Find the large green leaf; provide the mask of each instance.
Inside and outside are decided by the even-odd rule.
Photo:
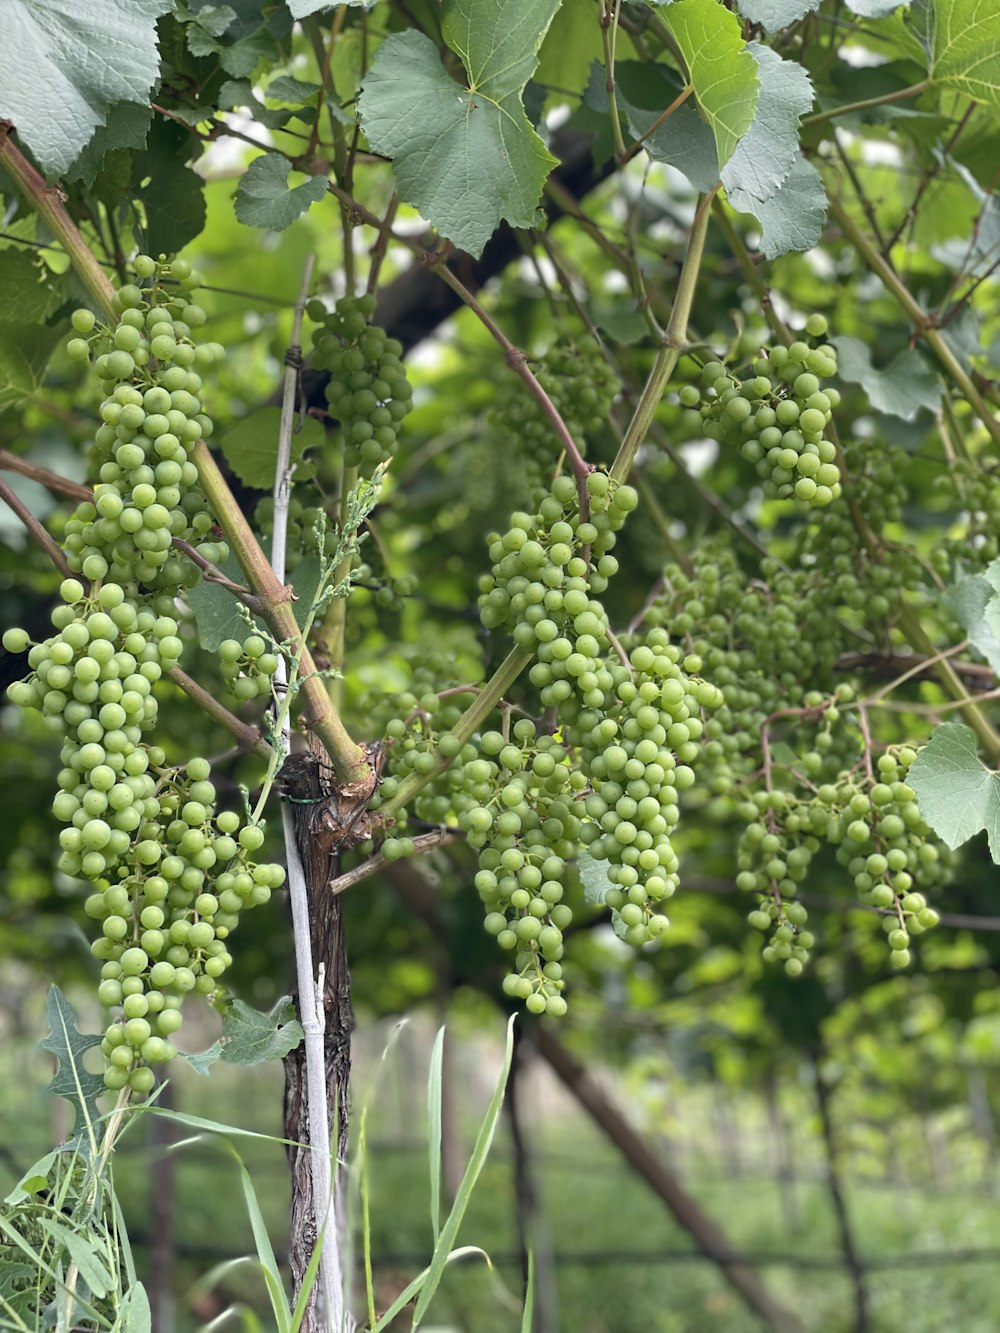
[[[822,234],[827,212],[827,198],[822,179],[816,169],[800,156],[795,162],[790,173],[779,189],[767,199],[754,204],[754,213],[762,227],[762,248],[766,258],[771,259],[790,251],[805,251],[816,245]]]
[[[760,92],[753,124],[739,142],[721,174],[729,201],[740,211],[753,213],[757,204],[774,196],[792,171],[799,156],[799,119],[812,107],[813,91],[808,74],[797,62],[782,60],[771,48],[753,42],[747,47],[759,66]]]
[[[92,1134],[101,1114],[97,1106],[97,1098],[107,1092],[102,1077],[87,1070],[84,1064],[86,1053],[101,1042],[101,1036],[96,1034],[82,1034],[78,1031],[76,1014],[63,992],[53,984],[48,991],[47,1008],[50,1032],[38,1045],[55,1055],[59,1065],[47,1089],[53,1094],[65,1097],[77,1111],[77,1133],[88,1129]]]
[[[933,0],[932,52],[931,75],[936,82],[957,89],[971,98],[1000,107],[1000,4],[995,0]]]
[[[223,1017],[222,1036],[204,1052],[186,1057],[198,1073],[207,1074],[210,1066],[217,1060],[245,1067],[280,1058],[299,1045],[303,1037],[303,1030],[297,1017],[294,1003],[288,995],[278,1000],[268,1013],[256,1010],[237,998],[233,1000]]]
[[[265,153],[250,164],[239,183],[235,198],[235,210],[237,218],[246,225],[282,231],[313,204],[323,198],[327,191],[327,180],[321,176],[313,176],[300,185],[288,188],[289,167],[287,160],[279,153]]]
[[[463,59],[469,87],[456,83],[443,67],[437,47],[424,35],[413,30],[391,36],[381,47],[364,82],[357,108],[371,148],[392,158],[398,192],[454,244],[478,256],[502,219],[519,228],[536,224],[542,185],[555,162],[525,116],[521,92],[536,67],[538,49],[560,0],[449,0],[443,9],[442,30],[446,42]]]
[[[818,8],[820,0],[737,0],[739,11],[749,22],[759,24],[769,33],[773,33],[791,25]]]
[[[873,409],[911,421],[920,409],[936,410],[940,400],[941,390],[937,375],[916,349],[904,349],[882,370],[872,365],[870,349],[858,339],[847,335],[839,335],[832,340],[837,348],[840,377],[847,382],[861,384]]]
[[[959,723],[944,723],[937,727],[928,743],[919,753],[908,774],[908,783],[916,791],[922,816],[926,822],[951,849],[958,847],[983,829],[987,830],[990,853],[995,863],[1000,863],[1000,775],[986,767],[978,756],[975,736],[971,729]]]
[[[159,71],[156,19],[171,8],[170,0],[4,0],[0,8],[0,119],[10,120],[44,172],[52,177],[69,169],[112,109],[117,102],[146,103]]]
[[[246,484],[257,489],[268,489],[274,485],[281,411],[278,407],[265,407],[257,410],[238,422],[226,433],[221,442],[221,449],[234,473]],[[301,429],[293,434],[291,457],[293,463],[299,459],[305,449],[321,447],[324,440],[323,426],[314,418],[305,416],[301,423]]]
[[[994,560],[985,573],[961,577],[941,595],[941,601],[948,611],[963,628],[972,644],[996,672],[1000,672],[1000,640],[995,609],[1000,581],[1000,560]]]
[[[699,106],[713,133],[720,166],[728,161],[741,137],[753,122],[759,90],[757,67],[744,42],[739,18],[717,0],[678,0],[664,11],[664,19],[672,32],[684,61]]]

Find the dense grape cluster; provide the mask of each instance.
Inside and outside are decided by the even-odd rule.
[[[678,859],[669,837],[679,818],[679,793],[692,785],[696,777],[691,766],[698,756],[707,713],[721,706],[722,696],[714,685],[691,674],[701,668],[697,659],[685,658],[663,630],[653,630],[631,650],[629,663],[610,658],[605,665],[606,688],[597,687],[580,701],[564,704],[565,733],[580,749],[582,767],[591,787],[584,806],[590,821],[582,827],[582,840],[593,858],[607,862],[610,888],[605,901],[620,916],[626,941],[638,946],[659,936],[669,923],[661,908],[678,886]]]
[[[680,392],[681,404],[692,410],[699,409],[703,432],[710,438],[739,447],[742,456],[755,466],[767,494],[782,499],[793,497],[815,506],[827,506],[842,493],[836,445],[823,434],[840,399],[839,391],[822,383],[837,372],[836,350],[830,343],[812,349],[806,341],[796,341],[789,347],[779,345],[765,350],[745,379],[728,370],[720,361],[708,361],[701,371],[701,388],[686,384]],[[821,337],[827,330],[822,316],[812,316],[806,327],[810,336]]]
[[[91,951],[103,962],[100,1001],[117,1010],[103,1041],[106,1087],[146,1095],[156,1082],[152,1066],[170,1060],[185,992],[212,993],[231,960],[226,942],[243,907],[264,902],[285,877],[281,866],[253,864],[252,855],[263,844],[263,829],[226,810],[217,814],[208,761],[194,758],[183,771],[167,765],[164,751],[147,738],[159,714],[153,686],[182,656],[174,596],[197,572],[192,562],[172,550],[173,539],[191,540],[210,561],[225,557],[224,544],[202,540],[214,527],[189,456],[198,439],[211,433],[211,420],[202,412],[200,367],[214,363],[222,353],[213,343],[197,349],[190,333],[205,320],[202,310],[164,287],[169,276],[188,288],[196,283],[187,265],[138,256],[135,273],[150,286],[126,285],[115,296],[121,320],[113,330],[98,326],[91,311],[77,311],[69,353],[81,361],[94,354],[105,392],[94,450],[99,479],[92,503],[83,503],[67,524],[66,555],[83,579],[64,579],[50,637],[33,645],[23,629],[7,629],[2,641],[8,652],[28,652],[29,677],[8,687],[12,703],[37,710],[64,737],[53,813],[61,823],[59,870],[94,885],[85,909],[102,927]],[[223,653],[239,681],[269,680],[277,664],[258,635]]]
[[[474,883],[486,910],[485,927],[503,949],[514,952],[514,967],[503,983],[506,994],[524,1001],[530,1012],[561,1017],[566,1011],[562,979],[563,931],[572,919],[571,909],[563,901],[567,862],[576,852],[582,808],[579,798],[588,781],[573,765],[565,748],[550,734],[537,734],[535,722],[521,717],[513,726],[510,740],[497,730],[483,733],[478,756],[465,762],[459,769],[461,785],[475,803],[464,808],[459,821],[471,845],[479,849],[479,869]]]
[[[493,570],[481,580],[480,612],[487,629],[508,628],[519,646],[533,650],[560,640],[559,655],[547,654],[552,660],[552,674],[568,682],[581,662],[566,665],[573,654],[594,658],[609,645],[603,631],[607,621],[602,604],[594,599],[605,591],[619,564],[612,554],[617,532],[638,501],[634,488],[613,483],[606,473],[595,471],[586,478],[590,515],[581,519],[577,483],[572,477],[558,476],[533,513],[515,512],[507,534],[491,533],[488,544]],[[559,695],[569,696],[569,683],[542,702],[559,702]],[[560,656],[568,643],[570,652]]]
[[[78,310],[71,318],[76,335],[69,343],[69,355],[79,361],[92,360],[105,392],[91,458],[98,477],[92,501],[84,501],[66,523],[65,550],[70,568],[90,581],[108,580],[128,590],[138,585],[171,591],[194,582],[198,570],[171,545],[177,538],[193,544],[207,560],[220,561],[227,555],[226,543],[212,539],[214,521],[199,486],[197,470],[190,456],[199,439],[210,437],[214,425],[203,409],[201,370],[216,363],[225,353],[217,343],[196,344],[192,333],[205,322],[205,311],[189,299],[188,290],[199,282],[186,263],[167,265],[141,255],[136,262],[137,275],[151,279],[151,286],[123,285],[115,296],[120,321],[113,329],[99,324],[90,310]],[[164,286],[169,277],[178,281],[180,288]]]
[[[151,1092],[155,1079],[151,1066],[169,1061],[176,1052],[169,1038],[181,1027],[180,1005],[188,991],[212,995],[232,961],[227,942],[243,909],[264,904],[284,879],[284,869],[274,864],[255,864],[251,856],[263,845],[264,833],[259,825],[243,824],[237,812],[215,810],[215,791],[206,759],[192,759],[183,770],[158,768],[154,812],[148,809],[117,875],[100,884],[84,905],[89,916],[101,922],[101,936],[91,947],[103,964],[98,997],[105,1007],[120,1010],[107,1027],[101,1049],[107,1060],[104,1082],[111,1091],[128,1087],[140,1094]],[[162,760],[162,752],[150,749],[150,758]]]
[[[910,962],[909,939],[938,924],[938,913],[928,906],[922,890],[945,882],[952,858],[926,826],[920,814],[914,790],[904,781],[915,756],[914,749],[904,745],[879,756],[874,776],[865,783],[844,784],[840,789],[821,787],[817,799],[832,808],[825,835],[837,845],[837,858],[851,876],[861,902],[881,910],[894,967],[904,967]]]
[[[370,474],[374,467],[390,458],[395,450],[398,427],[412,406],[412,393],[402,361],[402,344],[369,322],[375,307],[374,296],[342,297],[331,313],[318,301],[309,303],[309,316],[323,325],[314,336],[313,366],[332,372],[326,392],[331,414],[339,421],[343,435],[346,465]]]
[[[606,426],[613,401],[619,388],[617,377],[594,339],[580,341],[567,337],[556,342],[532,365],[536,377],[548,395],[582,454],[586,455],[586,436]],[[562,447],[550,420],[535,397],[528,393],[522,383],[508,377],[501,386],[498,403],[490,418],[491,433],[499,450],[507,451],[513,446],[517,453],[531,497],[539,490],[548,489],[557,470]]]

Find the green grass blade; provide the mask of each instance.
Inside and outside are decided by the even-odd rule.
[[[445,1029],[443,1025],[437,1033],[432,1050],[428,1080],[428,1142],[430,1185],[430,1205],[433,1238],[436,1244],[440,1234],[441,1159],[442,1153],[442,1100],[443,1060]]]
[[[396,1317],[422,1290],[431,1272],[429,1265],[417,1275],[397,1297],[371,1329],[369,1333],[381,1333]],[[463,1246],[453,1251],[445,1256],[442,1265],[442,1270],[448,1263],[474,1255],[481,1256],[488,1268],[492,1271],[492,1262],[488,1254],[477,1246]]]
[[[282,1145],[307,1146],[297,1144],[295,1141],[214,1121],[190,1114],[151,1105],[134,1108],[134,1115],[145,1113],[158,1115],[195,1129],[225,1136],[235,1136],[256,1139]],[[173,1149],[181,1145],[170,1145]]]
[[[259,1262],[263,1273],[279,1333],[291,1333],[291,1314],[285,1290],[250,1175],[241,1158],[232,1145],[225,1144],[226,1149],[236,1162],[240,1173],[241,1184],[250,1220]]]
[[[535,1266],[535,1251],[533,1243],[528,1251],[528,1275],[524,1299],[524,1308],[521,1329],[521,1333],[532,1333],[532,1322],[534,1303]]]
[[[323,1252],[324,1235],[327,1223],[325,1222],[320,1231],[309,1262],[304,1273],[295,1307],[291,1316],[291,1333],[297,1333],[304,1318],[308,1300],[317,1279]]]
[[[512,1015],[507,1025],[505,1057],[498,1081],[481,1126],[452,1208],[441,1230],[414,1312],[412,1329],[418,1328],[426,1313],[436,1291],[473,1191],[489,1151],[501,1110],[513,1055],[513,1025],[516,1015]]]
[[[360,1179],[360,1196],[362,1216],[362,1233],[363,1257],[367,1303],[370,1328],[374,1329],[377,1323],[374,1294],[371,1243],[369,1169],[369,1163],[367,1149],[367,1121],[368,1107],[366,1106],[361,1117],[358,1152],[358,1164]]]

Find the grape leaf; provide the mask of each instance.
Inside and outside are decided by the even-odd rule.
[[[754,213],[756,204],[773,196],[788,177],[799,157],[799,120],[813,105],[813,90],[808,74],[798,63],[784,60],[768,47],[752,42],[747,48],[758,64],[760,79],[760,93],[753,123],[740,140],[721,174],[730,203],[740,211]]]
[[[287,102],[299,105],[314,98],[321,90],[321,85],[314,82],[301,80],[291,76],[280,76],[270,82],[265,91],[265,96],[272,100]]]
[[[986,573],[962,577],[943,592],[941,600],[946,609],[963,628],[974,647],[986,660],[996,673],[1000,673],[1000,640],[996,615],[989,612],[990,604],[996,603],[1000,569],[1000,561],[994,561]]]
[[[911,0],[846,0],[847,8],[856,15],[863,18],[881,18],[891,14],[900,9],[909,6]]]
[[[789,26],[818,8],[820,0],[737,0],[739,11],[749,22],[759,24],[770,34]]]
[[[221,449],[234,473],[246,484],[257,489],[269,489],[274,483],[281,413],[278,407],[265,407],[250,414],[238,422],[222,438]],[[293,433],[291,443],[291,460],[297,461],[306,448],[321,448],[325,437],[322,425],[314,417],[304,417],[301,422],[301,429]]]
[[[147,224],[146,247],[154,254],[175,254],[201,233],[206,221],[205,184],[203,178],[179,159],[175,149],[153,144],[146,152],[134,156],[132,177],[134,194],[144,202]]]
[[[0,412],[33,393],[41,386],[46,366],[53,350],[61,339],[63,326],[13,322],[0,322]]]
[[[921,407],[935,411],[940,401],[940,385],[936,374],[916,349],[903,349],[886,368],[881,370],[873,367],[869,348],[858,339],[847,335],[839,335],[831,340],[837,348],[840,379],[863,386],[873,409],[911,421]]]
[[[706,192],[714,187],[719,177],[717,154],[712,130],[689,102],[680,105],[662,125],[651,133],[644,143],[645,150],[654,160],[667,163],[683,173],[698,192]],[[630,131],[638,138],[648,133],[660,118],[664,109],[674,101],[683,86],[675,75],[665,67],[627,61],[615,66],[619,108],[627,115]],[[605,70],[596,60],[591,67],[590,79],[584,95],[586,106],[606,115],[609,109]]]
[[[323,176],[315,176],[292,188],[288,186],[289,167],[285,158],[278,153],[267,153],[251,162],[239,183],[235,198],[235,212],[238,219],[246,225],[281,231],[327,193],[327,182]]]
[[[365,79],[357,107],[371,148],[392,158],[398,192],[454,244],[478,256],[503,218],[516,228],[535,225],[542,186],[555,162],[526,117],[521,95],[536,66],[538,49],[560,0],[446,0],[441,27],[446,42],[462,59],[470,86],[457,84],[442,66],[437,46],[415,30],[392,35],[380,48]]]
[[[608,863],[597,860],[584,850],[578,858],[578,868],[586,902],[595,905],[604,905],[608,891],[615,887],[608,877]],[[627,929],[617,910],[611,908],[611,924],[617,936],[624,939]]]
[[[220,110],[243,108],[249,110],[252,118],[270,129],[282,129],[295,112],[288,108],[276,109],[268,108],[259,100],[250,82],[242,80],[227,80],[219,89],[217,103]]]
[[[719,179],[718,160],[714,136],[710,128],[691,105],[683,104],[674,111],[668,120],[645,139],[644,148],[652,159],[669,164],[684,174],[697,191],[706,192],[712,189]],[[632,106],[625,98],[619,98],[619,104],[626,113],[631,131],[638,137],[646,134],[659,118],[661,111],[648,111]]]
[[[921,813],[925,821],[950,849],[955,849],[983,829],[987,830],[990,853],[994,862],[1000,864],[1000,774],[986,768],[978,756],[975,736],[971,729],[959,723],[943,723],[936,728],[926,746],[920,751],[907,776],[907,782],[916,791]]]
[[[238,999],[234,999],[224,1014],[222,1036],[207,1051],[185,1057],[198,1073],[207,1074],[210,1065],[217,1060],[245,1067],[281,1058],[299,1045],[303,1038],[303,1030],[298,1020],[294,1003],[290,996],[285,996],[278,1000],[268,1013],[257,1011]]]
[[[246,618],[240,614],[240,604],[232,593],[218,583],[200,578],[187,592],[186,599],[194,615],[200,644],[206,651],[215,652],[222,641],[228,638],[244,639],[250,631]],[[290,581],[297,596],[292,604],[298,627],[303,629],[322,575],[322,564],[317,554],[311,554],[300,560]],[[217,567],[234,583],[242,584],[244,576],[235,555],[231,555]],[[253,623],[267,634],[266,628],[258,618]],[[266,553],[269,553],[270,539],[262,543]]]
[[[345,3],[351,7],[372,8],[378,0],[287,0],[288,7],[293,17],[297,20],[308,17],[315,13],[337,7],[339,3]]]
[[[956,89],[971,98],[995,106],[1000,106],[1000,7],[995,0],[932,0],[932,57],[930,73],[935,82]]]
[[[752,123],[757,103],[759,84],[756,63],[747,51],[738,17],[714,0],[677,0],[664,11],[664,20],[672,32],[684,61],[699,106],[713,133],[720,166],[728,161],[741,137]]]
[[[96,1099],[107,1091],[100,1075],[90,1073],[84,1066],[84,1058],[88,1050],[101,1043],[102,1037],[97,1034],[81,1034],[77,1027],[77,1018],[70,1002],[57,986],[51,985],[47,999],[47,1014],[51,1031],[39,1044],[41,1048],[54,1054],[58,1062],[57,1070],[48,1087],[48,1091],[55,1095],[65,1097],[77,1111],[77,1130],[81,1132],[85,1125],[95,1126],[101,1115]]]
[[[91,184],[100,172],[107,154],[118,149],[145,149],[153,113],[150,107],[127,102],[117,104],[109,113],[106,124],[97,128],[93,136],[74,163],[64,174],[66,181],[82,180],[86,185]]]
[[[769,198],[756,203],[753,211],[762,227],[762,248],[766,258],[771,259],[790,251],[805,251],[815,245],[821,237],[826,218],[827,198],[821,177],[812,165],[799,156],[781,187]]]
[[[12,121],[43,172],[52,177],[69,169],[117,102],[148,103],[150,90],[159,73],[156,19],[171,9],[170,0],[6,0],[0,9],[0,118]]]

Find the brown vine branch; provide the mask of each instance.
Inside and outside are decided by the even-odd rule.
[[[67,578],[73,577],[73,573],[58,545],[36,517],[5,481],[0,481],[0,497],[17,516],[21,521],[34,541],[48,556],[57,569]]]
[[[0,470],[11,471],[35,481],[56,494],[62,494],[78,501],[92,501],[93,495],[89,487],[72,481],[46,468],[31,462],[5,449],[0,449]]]
[[[392,863],[391,859],[379,852],[359,865],[329,881],[327,889],[331,896],[336,896]],[[464,834],[460,830],[441,828],[418,836],[412,839],[414,854],[421,854],[439,846],[464,839]]]

